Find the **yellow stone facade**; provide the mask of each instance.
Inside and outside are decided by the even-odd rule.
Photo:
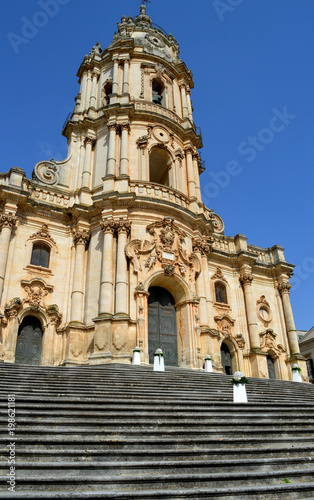
[[[22,169],[14,167],[6,174],[0,174],[0,290],[1,360],[14,363],[19,359],[18,349],[26,349],[20,337],[27,318],[36,318],[39,330],[35,336],[40,341],[38,362],[43,365],[65,365],[109,363],[130,363],[135,346],[141,349],[141,363],[149,363],[149,298],[151,286],[166,290],[174,299],[178,366],[203,370],[205,356],[210,354],[215,371],[222,372],[221,349],[222,343],[231,355],[232,371],[241,370],[246,376],[269,377],[267,356],[272,358],[276,378],[292,380],[291,367],[296,361],[306,375],[304,359],[300,354],[289,297],[289,280],[293,267],[285,261],[282,247],[262,248],[248,244],[245,236],[225,237],[222,218],[202,203],[199,177],[204,169],[198,151],[202,146],[202,139],[193,121],[190,93],[194,85],[191,73],[179,56],[179,48],[175,38],[154,27],[143,5],[136,19],[122,17],[112,43],[105,51],[97,43],[78,70],[80,88],[75,108],[62,131],[68,141],[68,157],[63,161],[41,161],[35,166],[32,180],[27,179]],[[49,264],[36,262],[46,253]]]

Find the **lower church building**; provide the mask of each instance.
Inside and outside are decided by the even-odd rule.
[[[247,376],[292,380],[292,365],[298,362],[304,382],[308,380],[305,361],[300,352],[289,296],[293,265],[286,263],[282,246],[261,248],[249,243],[244,235],[226,236],[221,217],[202,203],[199,175],[205,170],[199,154],[203,141],[194,123],[190,95],[194,84],[191,72],[179,56],[179,46],[174,37],[153,24],[143,4],[136,18],[122,16],[111,44],[104,51],[98,42],[83,60],[77,74],[80,86],[73,111],[62,130],[68,142],[68,155],[64,161],[41,161],[35,165],[32,179],[28,179],[21,168],[14,167],[7,173],[0,174],[0,359],[5,362],[36,365],[92,365],[106,363],[132,363],[133,349],[140,348],[142,364],[152,364],[155,349],[162,347],[166,364],[198,370],[203,369],[205,356],[210,355],[215,372],[231,374],[239,370]]]

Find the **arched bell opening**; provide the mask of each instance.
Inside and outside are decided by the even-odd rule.
[[[20,364],[39,365],[41,360],[43,333],[41,322],[37,317],[31,315],[24,317],[19,327],[16,345],[15,358],[15,363]]]
[[[172,183],[169,176],[169,170],[172,164],[172,159],[168,151],[166,149],[155,147],[150,151],[149,164],[149,178],[150,182],[164,185],[170,187]]]
[[[154,78],[152,81],[152,99],[153,103],[158,105],[165,106],[165,86],[163,82],[158,78]]]

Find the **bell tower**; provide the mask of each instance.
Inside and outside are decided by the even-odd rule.
[[[141,5],[139,15],[135,18],[123,16],[113,40],[107,49],[102,50],[99,42],[94,46],[90,54],[84,58],[78,72],[80,91],[76,99],[76,106],[63,131],[69,142],[69,152],[78,160],[71,167],[71,188],[80,193],[81,202],[92,204],[93,194],[97,189],[97,194],[114,192],[121,193],[146,191],[157,186],[169,199],[170,193],[184,200],[188,208],[197,213],[201,211],[201,199],[199,177],[202,167],[198,149],[202,147],[202,140],[193,122],[190,92],[194,85],[191,72],[179,57],[179,46],[173,36],[154,26],[146,11],[146,5]]]

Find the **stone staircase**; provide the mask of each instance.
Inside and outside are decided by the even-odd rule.
[[[35,367],[0,363],[0,411],[2,418],[0,441],[1,457],[0,498],[97,498],[120,499],[222,499],[314,499],[314,385],[252,378],[247,388],[249,404],[236,404],[232,402],[232,385],[229,376],[168,367],[165,372],[153,372],[152,367],[121,365],[82,366],[77,368],[55,367]],[[9,445],[13,441],[15,445],[16,464],[15,492],[7,490]],[[8,394],[15,394],[16,430],[13,437],[8,433]]]

